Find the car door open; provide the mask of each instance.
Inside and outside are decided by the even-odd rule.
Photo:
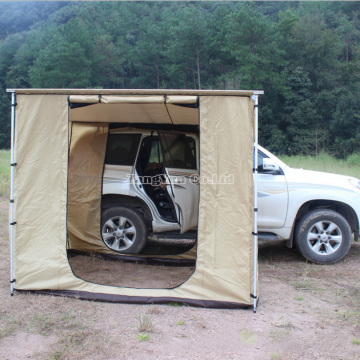
[[[181,227],[181,233],[197,228],[198,220],[199,194],[200,186],[199,187],[198,152],[197,138],[196,135],[188,136],[182,133],[174,132],[164,132],[160,131],[158,132],[164,158],[164,173],[166,177],[166,184],[168,192],[175,205],[179,223]]]

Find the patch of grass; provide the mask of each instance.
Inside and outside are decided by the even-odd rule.
[[[1,339],[14,334],[16,331],[16,326],[11,324],[5,324],[5,325],[0,327],[0,339]]]
[[[240,335],[240,340],[241,338],[242,342],[249,344],[256,344],[257,340],[257,335],[253,333],[250,331],[242,331]]]
[[[309,279],[304,282],[298,281],[294,284],[296,290],[310,291],[312,289],[312,285]]]
[[[62,356],[62,352],[60,351],[56,351],[54,355],[52,356],[51,356],[50,360],[61,360]]]
[[[178,302],[170,302],[168,303],[167,304],[167,305],[177,307],[181,306],[182,304]]]
[[[159,307],[160,306],[152,306],[148,311],[149,314],[160,314],[162,312]]]
[[[339,174],[352,176],[360,179],[360,154],[353,154],[349,156],[346,160],[337,159],[328,154],[324,153],[321,153],[317,156],[304,156],[300,155],[294,156],[282,156],[281,160],[286,163],[286,164],[295,168],[301,168],[311,170],[327,172]]]
[[[346,163],[351,166],[354,166],[359,167],[360,165],[360,153],[353,153],[346,159]]]
[[[84,329],[79,331],[78,329],[61,331],[61,339],[54,345],[58,347],[52,350],[56,349],[60,355],[60,360],[71,359],[96,359],[113,358],[108,354],[112,353],[112,349],[116,348],[119,344],[119,339],[111,338],[111,332],[104,331],[100,333],[97,329],[87,327]],[[80,352],[82,356],[79,356]]]
[[[304,298],[301,296],[295,296],[295,300],[300,301],[302,301]]]
[[[49,335],[52,330],[56,325],[56,321],[50,316],[45,315],[41,314],[37,314],[32,317],[31,322],[31,327],[35,329],[39,334],[44,335]]]
[[[360,345],[360,340],[358,339],[353,338],[352,341],[353,344],[356,345]]]
[[[82,330],[80,331],[72,332],[68,338],[68,343],[72,345],[78,346],[82,346],[84,343],[86,338],[90,335],[91,335],[91,331]]]
[[[145,333],[139,333],[137,337],[138,337],[138,341],[148,341],[149,339],[149,334]]]
[[[270,355],[272,359],[280,359],[281,358],[281,354],[277,353],[274,353]]]
[[[139,315],[138,320],[138,331],[141,333],[150,332],[152,329],[152,321],[150,316],[146,315]]]
[[[289,331],[287,330],[289,329],[278,329],[274,330],[270,330],[269,333],[269,337],[272,341],[280,343],[285,341],[285,339],[287,339]]]
[[[0,196],[6,195],[10,193],[10,151],[8,150],[0,150]]]
[[[177,325],[183,325],[186,323],[182,320],[178,320],[180,321],[177,321]]]
[[[37,313],[30,317],[29,318],[29,323],[28,328],[40,334],[45,336],[50,334],[54,331],[61,330],[65,329],[70,330],[76,329],[78,332],[84,329],[84,325],[81,320],[81,314],[76,314],[73,310],[65,313],[59,314],[49,312],[43,313]]]
[[[343,320],[352,322],[352,323],[356,324],[359,322],[360,318],[360,313],[351,309],[345,309],[347,310],[343,310],[337,311],[337,315]]]
[[[353,287],[350,292],[352,297],[359,298],[360,298],[360,288],[356,287]],[[359,300],[358,298],[357,300]]]
[[[0,311],[0,339],[1,339],[14,334],[15,333],[20,329],[26,327],[26,322],[23,315],[19,312],[14,311],[12,312],[8,312],[4,310],[5,311]]]

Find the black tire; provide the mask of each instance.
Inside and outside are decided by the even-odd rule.
[[[343,259],[348,252],[352,241],[352,234],[351,229],[346,219],[341,215],[333,210],[323,209],[318,209],[309,212],[303,216],[297,225],[295,231],[295,243],[298,250],[305,258],[314,263],[321,264],[333,264]]]
[[[107,247],[116,252],[127,254],[139,254],[145,245],[147,238],[147,228],[144,220],[141,215],[132,209],[121,207],[112,207],[103,212],[101,226],[101,233],[103,241]]]

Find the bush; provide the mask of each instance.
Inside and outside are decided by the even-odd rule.
[[[347,163],[348,164],[352,166],[359,166],[360,168],[360,153],[354,153],[349,156],[348,156],[346,161]]]

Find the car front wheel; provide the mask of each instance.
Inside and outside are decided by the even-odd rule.
[[[136,254],[140,252],[145,245],[147,237],[147,230],[145,222],[139,213],[131,209],[120,207],[114,207],[104,211],[102,216],[101,231],[102,238],[104,242],[111,250],[122,253],[129,254]]]
[[[341,215],[333,210],[323,209],[317,209],[309,212],[303,216],[297,225],[295,231],[295,243],[298,250],[304,257],[312,262],[319,264],[332,264],[341,260],[348,253],[352,240],[352,234],[351,229],[346,219]]]

